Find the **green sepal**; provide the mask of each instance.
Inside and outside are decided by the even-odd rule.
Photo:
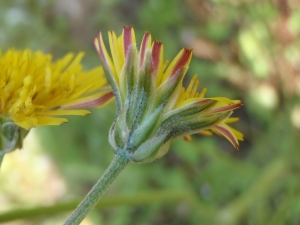
[[[127,112],[126,118],[128,126],[130,126],[131,129],[135,129],[138,123],[139,123],[145,112],[145,110],[147,106],[147,101],[148,97],[144,91],[142,90],[137,94],[133,94],[129,100],[128,98],[129,106]]]
[[[136,45],[131,45],[129,48],[126,56],[124,65],[120,73],[120,91],[122,99],[123,103],[124,102],[131,97],[132,92],[133,92],[137,77],[138,77],[138,55],[136,47]]]
[[[137,78],[138,82],[137,89],[138,93],[142,88],[149,96],[153,91],[155,83],[155,78],[152,74],[152,68],[151,55],[151,51],[147,50],[149,51],[146,52],[145,59],[143,66],[142,66],[139,71],[139,75]]]
[[[131,153],[130,157],[132,161],[137,162],[149,162],[149,159],[152,159],[157,153],[160,148],[164,143],[166,139],[167,135],[168,134],[161,134],[163,135],[156,136],[150,139],[149,139],[137,148],[137,150],[132,153]]]
[[[168,133],[167,139],[165,140],[168,140],[177,136],[182,136],[191,134],[199,132],[203,130],[205,130],[214,125],[223,121],[230,116],[232,112],[225,112],[220,114],[205,116],[199,116],[198,118],[194,115],[186,117],[187,118],[182,119],[168,127],[167,129],[163,130],[162,129],[158,132],[159,134]]]
[[[115,140],[113,142],[114,146],[117,146],[117,148],[124,148],[126,143],[129,136],[129,127],[127,123],[126,118],[128,108],[128,104],[129,103],[125,102],[124,106],[120,113],[120,114],[116,119],[114,126],[112,129],[113,130],[110,134],[110,135],[114,136],[109,138],[111,141],[111,139]]]
[[[204,100],[193,103],[190,104],[171,111],[166,114],[165,115],[161,125],[161,129],[165,129],[171,125],[177,122],[183,118],[189,116],[196,114],[199,116],[199,113],[202,112],[204,113],[205,111],[215,105],[217,102],[216,100],[208,99],[204,99]]]
[[[153,161],[162,157],[167,153],[170,148],[171,141],[168,141],[164,143],[157,149],[157,151],[155,152],[150,156],[146,158],[141,161],[138,162],[141,163],[148,163]]]
[[[146,115],[143,120],[133,132],[129,140],[130,146],[132,146],[133,149],[137,148],[141,143],[147,139],[151,138],[152,134],[158,129],[160,122],[163,109],[163,107],[159,107],[159,108],[149,115]]]
[[[118,148],[118,146],[115,139],[115,131],[116,119],[110,128],[109,131],[108,139],[110,144],[115,152],[116,152],[116,151]]]
[[[128,112],[129,116],[127,116],[128,122],[128,124],[132,124],[132,128],[135,129],[137,122],[138,124],[145,114],[147,106],[149,105],[149,97],[153,91],[154,87],[155,80],[151,78],[151,52],[147,51],[145,58],[145,61],[142,68],[140,68],[135,86],[132,94],[130,97],[129,101],[130,101]]]
[[[170,147],[171,141],[166,141],[158,150],[155,155],[152,155],[154,156],[148,158],[147,161],[143,161],[146,162],[150,162],[156,159],[158,159],[162,157],[169,151]]]

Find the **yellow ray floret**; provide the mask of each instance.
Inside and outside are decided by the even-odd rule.
[[[29,50],[22,51],[10,50],[4,54],[0,54],[0,117],[5,118],[26,129],[43,125],[58,125],[68,121],[63,118],[56,118],[51,116],[64,115],[87,115],[89,111],[78,109],[83,108],[88,108],[101,106],[112,98],[106,98],[106,102],[94,100],[101,99],[101,96],[106,95],[111,91],[106,89],[106,80],[103,75],[103,71],[101,67],[96,68],[86,72],[82,71],[82,66],[80,62],[84,54],[80,53],[76,56],[70,52],[64,58],[52,63],[52,56],[41,52],[32,52]],[[80,107],[71,107],[80,104]]]

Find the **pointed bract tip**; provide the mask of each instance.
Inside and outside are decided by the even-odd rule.
[[[161,49],[161,48],[163,44],[163,43],[156,40],[154,40],[152,48],[152,58],[156,56],[159,56]]]
[[[162,42],[157,40],[156,38],[154,41],[154,44],[157,44],[162,45]]]
[[[214,109],[210,112],[208,113],[217,113],[233,110],[239,108],[244,105],[240,102],[239,102],[237,103],[236,103],[224,106],[217,108]]]
[[[158,70],[160,66],[162,66],[163,55],[162,54],[163,43],[156,40],[154,40],[152,47],[151,59],[152,61],[152,73],[155,77],[157,74]]]
[[[149,32],[145,32],[143,37],[140,49],[140,66],[141,68],[144,63],[144,61],[146,56],[147,48],[148,50],[151,46],[151,34]]]
[[[100,49],[98,37],[95,37],[94,40],[93,44],[94,42],[94,46],[99,56],[99,53]]]
[[[123,28],[124,29],[132,29],[134,27],[131,25],[127,26],[126,24]]]
[[[193,49],[189,48],[182,48],[186,51],[192,53]]]
[[[129,47],[133,44],[135,44],[135,40],[134,31],[132,26],[124,26],[123,31],[123,46],[124,50],[123,48],[124,56],[126,57],[129,50]]]
[[[185,67],[189,65],[192,55],[192,49],[184,48],[183,49],[180,56],[177,61],[171,72],[170,77],[171,77],[175,76],[179,74],[178,71],[182,70]]]

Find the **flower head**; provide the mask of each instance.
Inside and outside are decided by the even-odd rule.
[[[189,139],[189,135],[196,133],[202,133],[212,131],[226,137],[237,149],[238,139],[242,141],[242,134],[228,126],[227,123],[233,121],[229,118],[233,110],[242,106],[240,101],[221,97],[213,98],[204,98],[205,90],[198,94],[197,90],[199,82],[195,76],[186,90],[182,86],[182,82],[189,65],[192,55],[192,50],[183,48],[170,64],[164,62],[163,53],[163,44],[157,41],[151,42],[151,33],[145,32],[139,51],[137,49],[133,27],[124,27],[122,35],[118,38],[113,31],[108,31],[111,57],[108,53],[100,32],[94,43],[105,70],[105,74],[113,90],[117,103],[117,112],[116,119],[110,130],[110,142],[115,151],[127,151],[130,160],[140,162],[148,162],[162,156],[168,151],[171,139],[178,136],[183,136]]]
[[[105,89],[106,81],[101,67],[86,72],[82,71],[82,66],[80,62],[84,54],[80,53],[76,56],[70,53],[63,58],[55,62],[52,62],[52,56],[43,54],[42,52],[32,52],[28,50],[23,51],[9,50],[4,55],[0,54],[0,119],[10,120],[17,125],[28,130],[33,127],[45,125],[59,125],[67,121],[67,119],[55,117],[63,115],[87,115],[89,111],[79,109],[84,108],[98,107],[103,105],[113,98],[113,94],[109,89]]]

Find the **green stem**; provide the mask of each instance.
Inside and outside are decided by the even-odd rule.
[[[64,224],[65,225],[78,225],[85,218],[88,213],[97,203],[105,191],[112,182],[117,176],[124,168],[129,162],[128,156],[127,155],[125,151],[118,151],[118,155],[117,153],[114,158],[110,165],[102,176],[97,182],[91,190],[82,201],[75,210]]]

